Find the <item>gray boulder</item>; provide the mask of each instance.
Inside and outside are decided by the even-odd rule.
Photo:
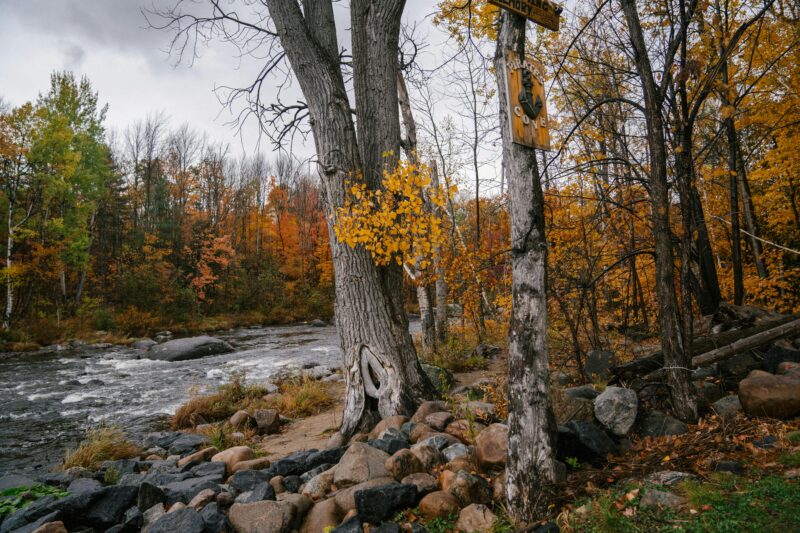
[[[729,419],[735,417],[738,413],[742,412],[742,407],[738,395],[729,395],[718,400],[712,404],[711,408],[717,415],[724,419]]]
[[[148,533],[172,533],[176,532],[187,533],[204,533],[206,525],[201,515],[196,510],[189,508],[185,508],[174,512],[166,513],[156,520],[148,529]]]
[[[191,360],[214,355],[228,353],[234,351],[233,347],[225,341],[210,336],[202,335],[204,336],[170,340],[161,344],[151,347],[147,353],[147,357],[151,359],[167,361],[180,361]]]
[[[36,481],[23,475],[17,474],[7,474],[0,476],[0,492],[13,488],[26,487],[31,487],[38,484]]]
[[[416,504],[417,496],[416,486],[411,484],[400,484],[396,483],[373,488],[369,488],[355,492],[355,503],[358,516],[363,520],[370,523],[378,524],[394,515],[397,511],[412,507]]]
[[[158,344],[157,342],[151,339],[147,338],[145,339],[141,339],[134,342],[131,345],[132,348],[140,350],[147,350],[154,346]]]
[[[582,421],[571,421],[562,426],[558,427],[558,458],[562,460],[570,457],[574,457],[582,461],[590,461],[594,462],[605,459],[607,455],[618,453],[619,449],[612,439],[601,429],[591,423]]]
[[[643,436],[649,436],[653,437],[673,435],[682,435],[688,431],[688,426],[684,423],[670,416],[658,411],[651,411],[642,419],[639,428],[639,434]]]
[[[616,355],[611,352],[600,350],[593,350],[588,353],[586,361],[584,365],[584,375],[591,381],[606,381],[612,377],[611,368],[617,365]]]
[[[455,379],[452,373],[447,369],[425,363],[421,363],[422,368],[437,390],[443,393],[449,392],[455,383]]]
[[[636,392],[632,390],[618,387],[607,387],[594,401],[594,413],[597,419],[608,429],[614,434],[618,436],[623,436],[630,430],[636,420],[638,409],[638,398]]]
[[[133,486],[110,486],[104,488],[98,499],[92,504],[85,516],[86,521],[93,525],[97,529],[103,527],[108,528],[121,521],[125,511],[134,504],[138,494],[138,488]]]

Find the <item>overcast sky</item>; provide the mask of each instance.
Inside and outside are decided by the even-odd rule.
[[[227,123],[232,117],[230,111],[222,107],[213,90],[218,85],[242,86],[254,78],[257,62],[240,64],[232,48],[216,44],[202,51],[202,57],[191,66],[185,63],[175,66],[175,59],[164,52],[171,36],[168,32],[149,29],[140,9],[153,5],[153,0],[0,0],[0,96],[15,106],[33,99],[48,88],[50,74],[57,70],[69,70],[89,77],[101,100],[109,104],[107,126],[120,129],[152,112],[164,111],[173,126],[186,122],[199,131],[208,133],[211,139],[230,143],[235,153],[254,151],[258,131],[252,124],[245,129],[242,140]],[[407,15],[422,22],[426,32],[436,32],[423,20],[432,10],[432,3],[424,0],[408,0]],[[176,0],[155,0],[156,7],[170,5]],[[337,7],[339,17],[348,17],[343,7]],[[271,147],[262,145],[268,152]]]

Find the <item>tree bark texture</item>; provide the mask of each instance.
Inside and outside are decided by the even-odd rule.
[[[728,162],[729,180],[728,178],[731,233],[731,259],[734,277],[734,294],[733,301],[734,305],[742,305],[744,298],[744,290],[739,208],[739,185],[738,170],[739,158],[737,154],[738,148],[737,133],[735,129],[732,109],[729,115],[724,120],[727,140]],[[732,105],[727,96],[728,72],[727,60],[722,67],[721,77],[722,83],[726,89],[722,91],[722,99],[723,105],[728,106]]]
[[[505,49],[515,49],[524,57],[526,19],[503,10],[501,18],[495,62],[497,75],[503,150],[503,162],[507,177],[510,202],[512,282],[512,307],[509,337],[508,397],[509,401],[507,478],[506,489],[509,510],[517,521],[530,523],[536,520],[547,503],[548,486],[555,481],[554,438],[557,428],[552,411],[548,361],[546,281],[547,255],[544,222],[544,203],[535,151],[513,143],[508,116],[507,102],[516,96],[507,94],[506,79]]]
[[[760,278],[767,278],[769,274],[763,259],[763,251],[761,242],[759,239],[760,233],[756,217],[744,159],[742,152],[741,146],[738,142],[738,132],[736,135],[737,147],[737,170],[743,219],[748,235],[751,250],[758,274]],[[734,125],[734,131],[736,134],[735,124]]]
[[[685,421],[695,421],[697,417],[697,403],[690,379],[690,362],[679,320],[674,277],[670,221],[670,202],[667,175],[667,160],[664,123],[662,111],[663,99],[655,81],[635,0],[620,0],[627,24],[634,51],[634,59],[643,90],[650,166],[650,191],[655,252],[656,285],[659,308],[660,337],[673,409],[677,417]]]
[[[340,432],[346,437],[372,426],[379,418],[397,414],[410,414],[422,399],[435,396],[435,389],[421,368],[414,349],[401,299],[402,272],[398,266],[378,267],[363,247],[351,248],[334,237],[337,209],[343,205],[348,181],[364,179],[370,188],[380,187],[383,169],[397,164],[400,136],[396,83],[397,59],[400,19],[404,2],[395,0],[353,0],[351,4],[355,101],[358,120],[358,140],[340,65],[332,0],[305,0],[302,12],[296,0],[266,0],[282,45],[307,101],[325,198],[335,275],[335,308],[337,329],[343,354],[346,385],[345,407]],[[394,155],[385,157],[392,150]]]

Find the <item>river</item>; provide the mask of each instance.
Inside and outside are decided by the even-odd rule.
[[[248,381],[265,381],[281,370],[312,365],[339,367],[342,362],[335,327],[313,327],[306,324],[280,327],[252,327],[216,333],[216,337],[226,340],[235,348],[236,352],[183,362],[163,362],[143,358],[143,351],[121,346],[98,349],[87,346],[46,354],[2,354],[0,361],[0,472],[41,473],[50,469],[62,460],[67,449],[76,445],[83,437],[87,429],[102,424],[117,424],[134,433],[157,429],[193,391],[210,390],[227,381],[233,371],[244,371]]]

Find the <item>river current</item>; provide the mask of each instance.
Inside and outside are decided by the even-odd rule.
[[[100,349],[86,346],[45,354],[0,354],[0,472],[43,473],[61,461],[67,449],[76,445],[90,428],[102,424],[116,424],[134,433],[162,428],[168,416],[193,393],[213,389],[229,380],[231,373],[244,371],[248,382],[268,380],[278,372],[311,365],[340,367],[341,359],[335,327],[294,326],[257,327],[214,333],[235,347],[236,352],[183,362],[164,362],[143,358],[145,351],[121,346],[114,346]]]

